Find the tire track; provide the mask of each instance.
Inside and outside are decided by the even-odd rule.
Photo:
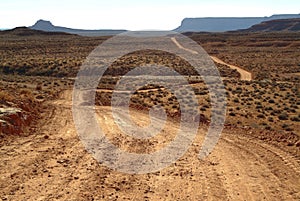
[[[86,151],[78,138],[72,119],[71,100],[72,91],[67,91],[56,101],[51,101],[52,106],[45,120],[41,123],[42,127],[35,134],[22,138],[16,138],[14,142],[1,147],[1,158],[0,199],[13,200],[156,200],[273,200],[300,200],[299,160],[283,150],[265,142],[247,136],[224,134],[212,154],[203,160],[198,160],[198,154],[205,136],[205,130],[200,129],[193,144],[185,155],[173,164],[159,172],[142,175],[133,175],[123,174],[112,170],[100,164]],[[124,137],[114,138],[125,150],[150,152],[162,147],[173,138],[172,132],[177,126],[173,121],[164,128],[163,134],[152,144],[128,143]],[[115,124],[111,114],[111,107],[96,107],[99,118],[99,123],[103,125],[102,129],[109,135],[117,135],[119,131]],[[144,125],[149,115],[138,111],[132,111],[138,124]]]
[[[269,145],[265,143],[257,143],[255,139],[251,139],[251,143],[256,144],[254,145],[259,146],[263,148],[269,152],[270,152],[282,159],[282,160],[285,164],[299,175],[300,175],[300,160],[295,158],[295,157],[290,154],[286,152],[285,152],[279,148],[277,148],[271,145]]]
[[[266,188],[271,190],[269,195],[276,194],[275,198],[279,196],[279,192],[281,193],[280,197],[283,199],[285,198],[296,199],[296,200],[300,198],[300,194],[299,193],[300,189],[299,185],[300,179],[300,175],[292,168],[277,154],[277,150],[273,147],[262,142],[258,143],[256,139],[247,138],[245,137],[235,136],[235,138],[230,137],[226,136],[225,142],[231,144],[232,147],[236,147],[240,150],[239,153],[246,152],[249,158],[254,158],[250,161],[257,160],[262,169],[266,169],[262,172],[262,176],[271,181],[263,184]],[[288,153],[284,153],[285,155]]]
[[[250,177],[248,173],[249,169],[249,164],[244,155],[237,151],[237,147],[230,144],[225,143],[221,140],[219,144],[222,150],[216,149],[213,155],[216,159],[218,165],[216,165],[216,170],[222,175],[223,179],[222,179],[225,187],[228,191],[228,195],[227,200],[241,200],[245,198],[248,200],[255,200],[255,198],[261,198],[266,196],[266,194],[261,186],[255,182],[253,177]]]
[[[233,154],[237,157],[242,157],[237,161],[240,161],[239,164],[243,164],[244,169],[244,173],[251,181],[251,187],[256,194],[259,194],[252,198],[256,198],[262,194],[258,193],[260,192],[264,195],[260,198],[263,199],[272,197],[271,200],[278,198],[283,196],[278,189],[280,189],[280,185],[281,181],[270,169],[260,157],[260,156],[255,153],[247,148],[231,140],[227,139],[223,139],[224,142],[230,146]],[[258,177],[263,177],[268,178],[269,182],[268,183],[256,181]],[[253,172],[254,169],[258,172]],[[254,189],[260,190],[258,192]],[[247,178],[247,182],[249,181]]]

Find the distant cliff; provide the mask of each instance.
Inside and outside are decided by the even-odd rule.
[[[241,31],[248,32],[265,32],[284,31],[300,31],[300,18],[295,18],[297,19],[285,19],[275,20],[263,22],[259,24],[255,25],[248,29],[247,29]]]
[[[119,34],[126,31],[127,30],[89,30],[75,29],[57,26],[55,26],[49,21],[42,20],[38,20],[34,25],[29,27],[31,29],[49,32],[63,32],[72,34],[76,34],[86,36],[103,36],[114,35]]]
[[[8,35],[25,36],[32,36],[49,35],[59,35],[63,36],[67,35],[71,35],[71,34],[63,32],[48,32],[39,30],[35,30],[25,27],[15,27],[17,28],[6,30],[0,31],[0,35]]]
[[[266,21],[281,19],[283,19],[300,18],[300,14],[295,14],[290,15],[274,15],[270,17],[247,17],[219,18],[211,17],[213,18],[185,18],[182,22],[181,26],[175,29],[175,31],[180,32],[220,32],[231,31],[250,28],[252,26],[260,23]]]

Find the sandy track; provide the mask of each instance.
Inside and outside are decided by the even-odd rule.
[[[217,63],[228,66],[230,68],[236,70],[240,73],[241,77],[240,78],[241,80],[250,81],[252,80],[252,74],[249,72],[237,66],[236,66],[226,63],[218,58],[213,56],[210,57],[214,60],[212,61],[215,61]]]
[[[179,43],[175,37],[173,37],[171,38],[172,42],[174,42],[177,47],[186,51],[190,52],[192,54],[200,54],[198,52],[184,47]]]
[[[159,172],[143,175],[130,175],[117,172],[103,166],[93,159],[85,150],[77,136],[72,119],[71,102],[71,91],[65,91],[58,100],[50,102],[49,110],[41,124],[36,126],[41,128],[35,133],[26,137],[20,137],[12,139],[7,139],[1,143],[1,158],[0,199],[5,200],[150,200],[282,200],[300,200],[299,158],[288,153],[282,149],[242,134],[237,135],[224,133],[212,154],[203,161],[197,158],[205,132],[201,128],[193,144],[185,155],[173,165]],[[128,139],[120,134],[112,118],[109,107],[100,107],[96,110],[99,115],[99,121],[108,138],[125,150],[141,152],[151,151],[148,143],[128,142]],[[153,142],[155,149],[173,138],[171,134],[177,125],[169,123],[165,128],[162,135]],[[134,111],[135,119],[139,124],[145,124],[148,118],[146,114]]]
[[[218,58],[213,56],[211,56],[211,58],[214,62],[227,66],[232,69],[236,70],[240,73],[241,77],[240,79],[242,80],[251,81],[252,79],[252,74],[249,72],[237,66],[236,66],[226,63]],[[198,54],[198,52],[184,47],[177,41],[175,37],[172,37],[171,39],[176,45],[179,48],[189,52],[193,54]]]

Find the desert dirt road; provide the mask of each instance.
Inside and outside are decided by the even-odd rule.
[[[232,69],[237,70],[240,74],[241,77],[240,78],[241,80],[250,81],[252,80],[252,74],[249,72],[237,66],[236,66],[226,63],[218,58],[213,56],[211,56],[212,60],[216,62],[217,63],[227,66]]]
[[[236,66],[226,63],[220,59],[214,56],[210,56],[213,61],[220,64],[224,65],[232,69],[236,70],[240,73],[241,77],[240,78],[241,80],[250,81],[252,80],[252,74],[249,72],[237,66]],[[171,39],[176,45],[179,48],[189,52],[192,54],[198,54],[198,52],[187,48],[182,46],[176,39],[177,38],[173,37]]]
[[[100,164],[86,151],[78,138],[72,118],[72,90],[65,90],[58,100],[48,102],[48,112],[44,114],[44,118],[37,127],[37,131],[28,136],[8,138],[1,141],[0,186],[0,199],[5,200],[135,200],[300,200],[300,171],[299,156],[292,155],[279,146],[274,146],[264,141],[252,138],[247,135],[239,134],[230,134],[224,133],[211,155],[203,160],[198,160],[198,155],[205,133],[204,129],[200,128],[197,137],[185,155],[169,167],[158,172],[141,175],[124,174],[110,169]],[[170,134],[176,125],[171,122],[163,129],[164,136],[151,143],[136,141],[129,142],[127,137],[119,133],[110,113],[110,107],[97,107],[99,122],[109,139],[123,149],[140,153],[150,151],[153,143],[156,148],[173,138]],[[148,117],[145,113],[134,111],[135,119],[138,123],[144,124]]]

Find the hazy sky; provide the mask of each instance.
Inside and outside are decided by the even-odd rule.
[[[182,19],[186,17],[252,17],[269,16],[273,14],[296,14],[300,13],[300,0],[206,0],[153,0],[149,1],[137,0],[41,0],[0,0],[0,28],[13,28],[17,26],[28,26],[32,25],[39,19],[50,20],[54,25],[74,28],[95,29],[126,29],[130,30],[159,29],[168,30],[173,29],[179,26]]]

